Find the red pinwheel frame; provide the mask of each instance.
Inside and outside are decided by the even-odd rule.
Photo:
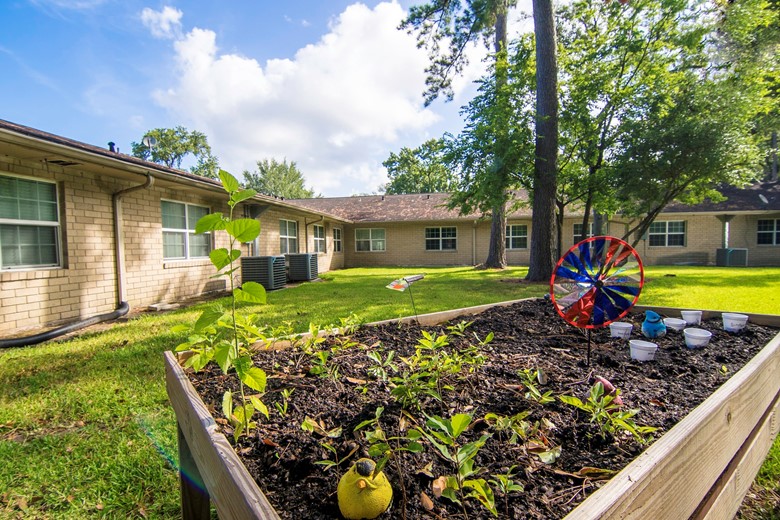
[[[556,310],[561,317],[569,323],[580,328],[591,329],[603,327],[624,317],[636,303],[644,283],[644,273],[642,261],[634,248],[624,241],[615,237],[607,236],[596,236],[577,243],[562,256],[557,263],[550,284],[550,294]]]

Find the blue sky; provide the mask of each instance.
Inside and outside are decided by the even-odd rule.
[[[395,29],[410,5],[417,2],[320,0],[139,1],[135,0],[5,0],[0,5],[3,31],[0,35],[0,66],[4,72],[0,90],[3,101],[0,118],[99,146],[112,141],[126,154],[148,129],[181,125],[205,133],[222,167],[238,176],[264,158],[295,161],[312,188],[328,197],[375,191],[387,179],[381,162],[404,146],[413,147],[446,131],[457,133],[462,126],[459,109],[474,93],[473,81],[483,73],[483,48],[472,49],[472,64],[455,84],[456,98],[452,103],[436,102],[426,109],[422,102],[427,55],[415,47],[415,38]]]

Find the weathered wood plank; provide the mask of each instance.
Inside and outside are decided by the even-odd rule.
[[[254,519],[275,520],[280,518],[243,465],[222,433],[218,432],[215,422],[171,352],[165,352],[166,370],[166,382],[169,398],[176,413],[177,420],[208,491],[221,519],[250,520]]]
[[[177,423],[177,432],[179,451],[180,491],[182,520],[210,520],[210,499],[197,466],[181,429]]]
[[[492,308],[512,305],[516,303],[528,300],[534,300],[539,298],[527,298],[523,299],[513,300],[488,304],[432,313],[424,314],[417,316],[411,316],[395,319],[384,320],[370,323],[366,326],[375,326],[389,324],[408,323],[412,323],[418,320],[421,325],[427,326],[436,325],[465,315],[478,314]]]
[[[778,393],[773,403],[761,422],[732,462],[713,488],[711,496],[704,502],[693,516],[693,520],[733,520],[744,498],[762,465],[769,451],[778,432],[778,416],[780,412],[780,393]]]
[[[636,459],[567,516],[565,520],[604,519],[614,518],[631,519],[687,518],[694,512],[769,408],[780,388],[780,333],[762,351],[699,406],[652,445]]]

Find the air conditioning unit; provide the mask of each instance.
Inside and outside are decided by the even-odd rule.
[[[716,250],[716,266],[739,266],[744,267],[748,266],[748,249],[740,248],[720,248]]]
[[[298,253],[286,255],[288,269],[288,278],[292,281],[306,281],[316,279],[318,275],[317,253]]]
[[[286,266],[284,256],[253,256],[253,257],[241,257],[242,279],[244,282],[249,281],[260,283],[267,290],[274,290],[283,288],[286,282]]]

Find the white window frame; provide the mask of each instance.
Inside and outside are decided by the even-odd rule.
[[[342,228],[333,228],[333,249],[335,253],[342,253],[343,249],[342,234]]]
[[[319,225],[315,224],[313,227],[314,251],[316,253],[326,253],[326,247],[325,228],[323,225]]]
[[[648,247],[685,247],[687,242],[687,230],[686,221],[680,220],[669,220],[667,221],[656,221],[652,223],[648,229]],[[682,231],[669,231],[670,224],[682,224]],[[670,237],[677,237],[682,236],[682,244],[670,244]],[[652,244],[653,237],[663,237],[663,243]],[[663,225],[663,230],[660,230],[661,225]],[[656,231],[653,231],[653,227],[655,227]]]
[[[528,224],[507,224],[506,229],[505,250],[524,250],[528,249]],[[513,238],[519,240],[524,239],[525,245],[521,247],[512,247]]]
[[[43,228],[49,229],[53,228],[55,233],[54,242],[54,253],[56,258],[56,262],[11,265],[6,266],[2,258],[2,243],[0,243],[0,271],[26,270],[37,269],[58,268],[62,266],[62,242],[61,219],[60,195],[58,182],[17,175],[13,175],[6,172],[0,172],[0,176],[12,179],[16,179],[24,181],[50,185],[54,185],[55,209],[57,221],[39,220],[29,220],[17,218],[4,218],[0,217],[0,226],[28,227],[32,227],[37,230]],[[19,201],[20,197],[15,200]]]
[[[757,246],[780,246],[780,218],[770,219],[758,219],[756,224],[757,228]],[[758,240],[761,235],[768,235],[771,237],[771,241],[767,243],[763,243]],[[773,227],[772,229],[760,229],[761,222],[768,222],[772,223]]]
[[[457,251],[457,226],[440,226],[438,227],[426,227],[424,232],[425,242],[425,251],[438,251],[442,252],[453,251]],[[454,230],[454,235],[444,237],[444,230]],[[449,241],[453,241],[453,247],[445,247],[445,242],[449,245]]]
[[[175,200],[165,199],[161,199],[160,207],[161,209],[161,226],[163,221],[162,214],[162,207],[163,203],[175,204],[184,206],[185,212],[184,216],[186,228],[170,228],[162,227],[162,237],[166,233],[174,233],[183,235],[184,239],[184,256],[169,257],[165,256],[164,238],[163,241],[163,261],[170,261],[209,258],[208,254],[196,256],[191,253],[191,237],[195,235],[195,228],[190,228],[189,216],[191,207],[206,209],[208,215],[211,213],[211,207],[199,204],[187,203]],[[210,253],[213,249],[213,241],[211,231],[200,234],[208,236],[208,252]]]
[[[573,225],[573,244],[576,244],[583,240],[587,238],[592,238],[594,235],[594,225],[595,223],[591,220],[589,223],[589,231],[587,236],[582,236],[582,233],[577,233],[577,227],[579,226],[581,232],[582,222],[575,222]]]
[[[385,252],[387,247],[386,242],[386,233],[384,228],[360,228],[355,230],[355,251],[360,253],[367,252]],[[368,231],[368,238],[359,238],[357,233]],[[369,247],[368,249],[359,249],[359,243],[367,243]]]
[[[299,252],[298,245],[298,222],[293,220],[285,219],[280,219],[280,254],[296,254]],[[281,224],[286,222],[284,234],[282,233]],[[290,227],[291,223],[294,227],[294,234],[290,234]],[[291,243],[294,243],[294,248],[290,248]]]

